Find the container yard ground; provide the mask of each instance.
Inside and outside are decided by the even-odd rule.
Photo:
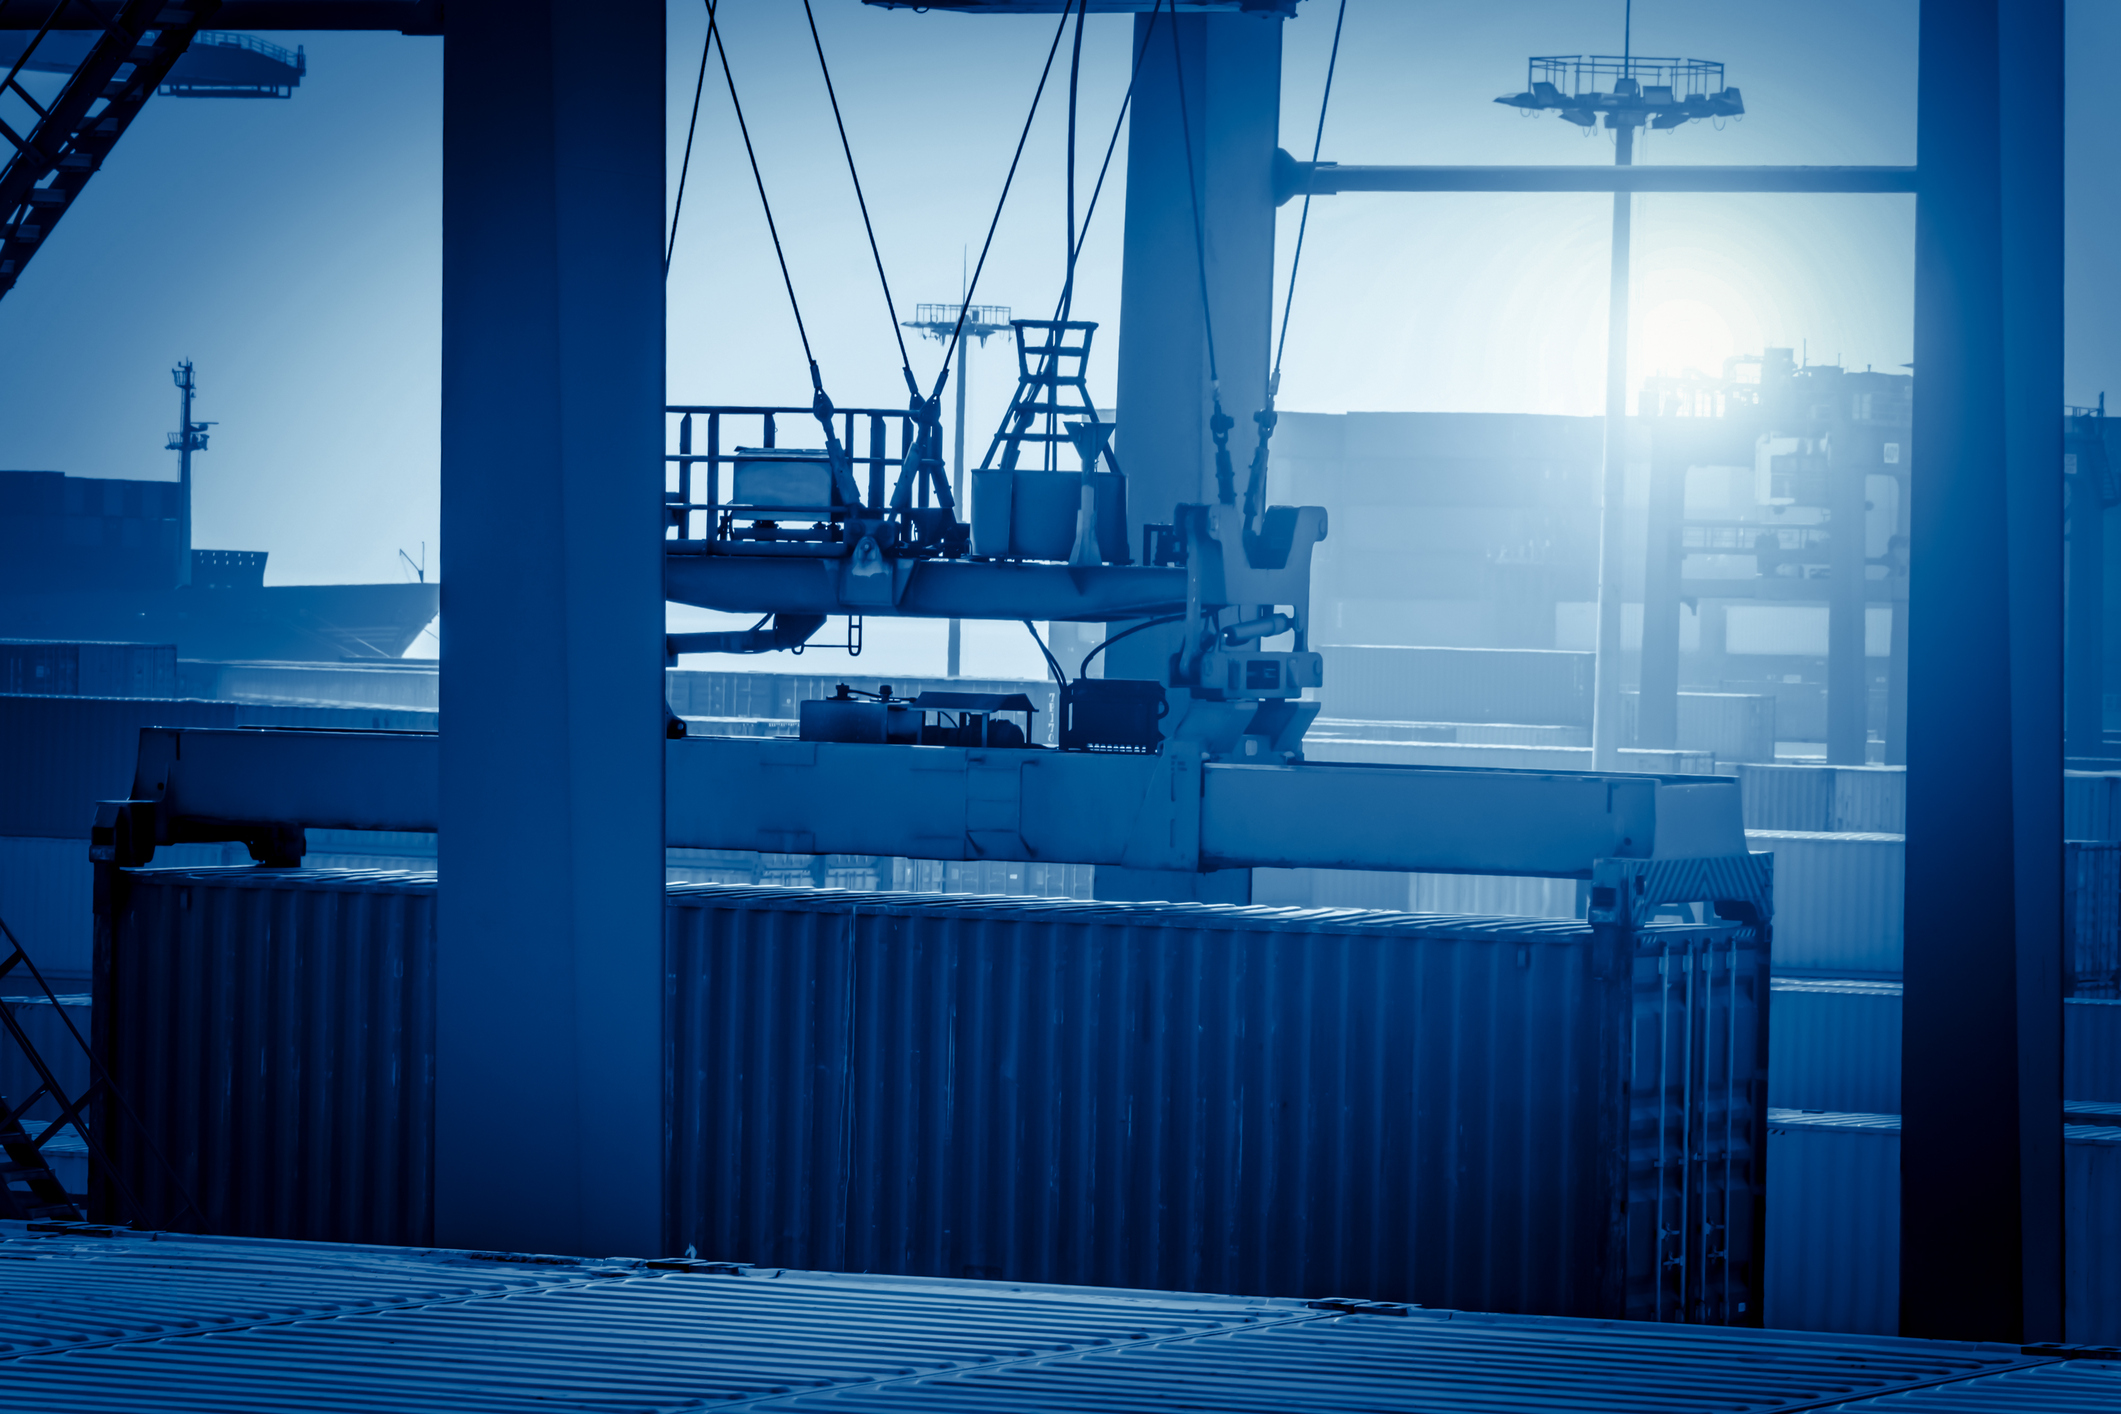
[[[1214,1410],[1390,1413],[1466,1409],[1737,1411],[2087,1410],[2121,1406],[2121,1363],[2036,1348],[1472,1314],[1401,1306],[830,1274],[687,1260],[662,1262],[190,1237],[92,1228],[47,1233],[0,1222],[0,1383],[11,1411],[290,1409],[452,1414],[509,1409],[626,1411],[708,1406],[766,1410]]]

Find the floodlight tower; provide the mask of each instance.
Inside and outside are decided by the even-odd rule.
[[[172,370],[173,381],[180,391],[180,429],[168,435],[165,449],[179,451],[180,517],[177,539],[176,585],[188,587],[192,582],[192,454],[207,449],[212,421],[195,421],[191,415],[196,388],[194,368],[191,359],[182,359]]]
[[[1644,126],[1673,130],[1689,121],[1741,115],[1744,111],[1740,90],[1726,85],[1721,62],[1631,55],[1631,12],[1622,55],[1537,56],[1529,60],[1527,90],[1494,101],[1526,111],[1554,110],[1565,121],[1588,130],[1602,119],[1614,138],[1616,166],[1632,166],[1635,130]],[[1621,740],[1619,663],[1622,637],[1622,506],[1625,488],[1627,359],[1631,193],[1616,189],[1613,206],[1603,490],[1602,496],[1593,734],[1594,770],[1618,770]]]
[[[984,348],[987,337],[1010,330],[1011,308],[991,305],[974,306],[924,303],[917,306],[915,319],[902,322],[908,327],[947,344],[957,333],[956,366],[955,446],[953,461],[953,493],[959,507],[965,506],[965,436],[967,389],[966,341],[976,337]],[[949,677],[959,677],[961,662],[961,619],[949,620],[946,672]]]

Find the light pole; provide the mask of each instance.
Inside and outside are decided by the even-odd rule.
[[[1692,120],[1734,116],[1744,113],[1741,92],[1725,84],[1721,62],[1631,56],[1631,24],[1621,56],[1549,56],[1530,59],[1526,91],[1494,100],[1526,111],[1554,110],[1565,121],[1588,129],[1601,117],[1615,138],[1615,165],[1632,166],[1635,130],[1644,126],[1670,130]],[[1603,478],[1601,508],[1593,731],[1594,770],[1619,769],[1623,570],[1623,505],[1625,493],[1627,359],[1631,194],[1616,190],[1613,199]]]
[[[961,310],[964,324],[956,346],[955,446],[953,464],[953,492],[961,514],[965,514],[965,442],[967,391],[967,340],[976,337],[983,347],[988,337],[1010,329],[1011,308],[990,305],[972,306],[923,303],[917,306],[915,319],[904,321],[905,326],[947,344],[958,329]],[[961,620],[949,619],[946,672],[950,678],[961,676]]]
[[[178,451],[180,455],[180,516],[177,540],[176,585],[186,587],[192,583],[192,504],[191,461],[193,452],[206,450],[211,422],[195,422],[192,417],[195,380],[192,360],[184,359],[172,370],[173,380],[180,391],[180,430],[169,434],[165,449]]]

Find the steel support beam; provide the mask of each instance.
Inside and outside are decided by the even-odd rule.
[[[1117,394],[1117,448],[1127,470],[1131,544],[1139,548],[1144,523],[1169,523],[1176,504],[1214,502],[1210,361],[1201,292],[1206,285],[1224,408],[1237,421],[1229,443],[1240,476],[1257,438],[1251,415],[1263,406],[1271,334],[1275,205],[1271,176],[1279,118],[1281,17],[1233,14],[1172,16],[1168,12],[1135,19],[1134,43],[1147,46],[1135,83],[1129,139]],[[1205,241],[1205,275],[1197,249],[1186,137]]]
[[[1734,193],[1745,192],[1882,194],[1915,192],[1915,167],[1733,166],[1598,166],[1342,165],[1326,162],[1313,166],[1278,151],[1275,162],[1276,199],[1282,203],[1296,197],[1354,192],[1630,192]]]
[[[1649,421],[1651,455],[1642,637],[1634,739],[1626,744],[1637,748],[1676,749],[1679,745],[1680,639],[1684,562],[1683,530],[1685,487],[1694,441],[1682,419],[1660,417]]]
[[[656,1253],[662,1245],[662,560],[664,7],[641,0],[452,0],[445,68],[441,521],[449,571],[443,583],[442,716],[439,799],[448,885],[439,898],[436,1037],[436,1240],[448,1246],[585,1254]]]
[[[838,743],[750,737],[692,737],[666,742],[667,842],[678,847],[1083,863],[1142,872],[1209,873],[1258,867],[1341,868],[1589,878],[1597,861],[1747,860],[1735,778],[1308,762],[1255,765],[1205,760],[1174,746],[1157,755]],[[133,802],[113,807],[98,829],[123,830],[136,848],[114,847],[113,863],[145,863],[152,843],[263,838],[307,828],[435,830],[436,734],[149,728],[142,731]],[[523,839],[544,831],[542,816],[517,829]]]
[[[2060,673],[2060,169],[2062,76],[2061,0],[1927,0],[1921,12],[1918,150],[1924,176],[1917,199],[1915,444],[1922,476],[1912,500],[1902,1184],[1901,1329],[1906,1335],[2015,1341],[2061,1339],[2059,999]]]

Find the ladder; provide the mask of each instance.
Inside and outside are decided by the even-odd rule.
[[[1094,429],[1101,424],[1087,388],[1086,374],[1096,322],[1011,320],[1016,335],[1019,366],[1019,385],[979,469],[993,469],[998,452],[1001,470],[1016,471],[1025,443],[1041,444],[1044,469],[1055,469],[1056,452],[1061,445],[1086,445],[1062,426],[1062,419],[1073,413]],[[1120,470],[1116,459],[1102,436],[1092,433],[1092,458],[1100,454],[1115,474]],[[1032,429],[1043,419],[1042,431]]]
[[[72,1097],[28,1034],[10,1001],[40,1002],[59,1008],[61,1002],[4,920],[0,918],[0,939],[9,950],[0,962],[0,980],[25,974],[38,988],[31,996],[0,1001],[0,1054],[12,1048],[27,1064],[34,1083],[27,1097],[15,1102],[0,1094],[0,1204],[0,1215],[38,1225],[77,1226],[84,1224],[83,1195],[71,1194],[53,1170],[45,1150],[70,1129],[79,1135],[100,1172],[103,1202],[113,1201],[136,1216],[144,1209],[114,1167],[104,1144],[105,1118],[127,1117],[142,1133],[144,1148],[162,1170],[184,1213],[206,1220],[177,1173],[153,1143],[89,1045],[69,1019],[64,1022],[67,1033],[87,1059],[91,1080],[79,1094]],[[58,1110],[55,1116],[30,1118],[31,1111],[47,1100]]]
[[[54,0],[49,15],[13,63],[0,89],[28,106],[38,117],[26,136],[0,120],[8,160],[0,172],[0,298],[16,284],[26,266],[206,21],[219,9],[220,0],[123,0],[49,105],[40,104],[20,79],[61,17],[82,0]]]

